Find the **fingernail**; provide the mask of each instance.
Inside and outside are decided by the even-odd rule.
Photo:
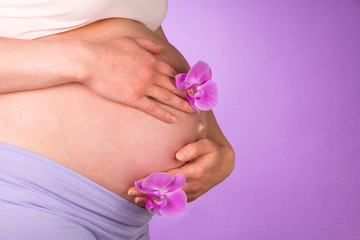
[[[184,159],[185,158],[185,154],[181,152],[180,152],[176,154],[176,158],[180,160]]]
[[[144,202],[144,199],[146,198],[140,197],[136,197],[135,199],[134,197],[134,202],[137,204]]]
[[[172,123],[176,123],[178,119],[176,118],[178,117],[172,116],[171,117],[171,121]]]
[[[129,190],[128,191],[128,195],[133,195],[134,193],[135,192],[131,189]]]

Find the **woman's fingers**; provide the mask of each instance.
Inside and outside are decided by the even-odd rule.
[[[186,91],[181,90],[177,89],[173,78],[166,76],[163,75],[163,76],[157,78],[156,81],[156,85],[160,86],[170,91],[180,97],[187,100]]]
[[[178,119],[175,115],[170,112],[165,110],[160,107],[153,101],[146,97],[141,97],[143,98],[138,99],[134,105],[134,107],[135,107],[153,116],[154,117],[159,119],[165,122],[171,123],[175,123],[179,120]]]
[[[172,175],[183,174],[186,178],[186,183],[182,189],[186,194],[187,196],[187,201],[190,202],[194,200],[198,197],[203,194],[204,186],[202,185],[201,178],[203,178],[206,170],[198,166],[191,164],[187,164],[179,168],[168,171],[167,173],[174,174]]]
[[[150,52],[154,54],[156,54],[160,53],[163,48],[163,46],[156,43],[149,39],[143,38],[137,38],[131,37],[135,42],[143,48]]]
[[[181,90],[177,89],[175,82],[175,77],[178,73],[172,66],[165,62],[160,60],[158,60],[157,65],[157,71],[160,73],[164,75],[164,77],[158,77],[156,81],[156,84],[169,90],[175,94],[185,99],[186,99],[186,92]]]
[[[163,106],[156,104],[156,101],[164,104],[184,112],[189,113],[194,111],[187,102],[185,92],[177,89],[173,79],[177,73],[173,67],[164,61],[157,58],[156,54],[161,53],[164,47],[149,39],[132,37],[121,37],[106,41],[102,43],[90,43],[86,45],[91,56],[99,56],[98,60],[89,62],[96,64],[87,66],[87,69],[91,69],[89,76],[83,83],[96,93],[106,99],[138,109],[158,119],[168,123],[177,123],[177,117]]]
[[[195,159],[200,156],[206,154],[216,151],[217,148],[215,144],[211,141],[207,139],[202,139],[198,141],[187,145],[180,149],[175,155],[177,160],[183,162],[189,161],[193,159]]]
[[[138,190],[135,186],[131,186],[133,187],[129,188],[128,193],[129,196],[139,196],[144,195],[143,193]]]
[[[153,85],[155,86],[150,87],[147,92],[148,96],[149,96],[162,103],[172,107],[181,111],[190,113],[194,111],[188,102],[188,101],[180,97],[168,90],[159,86]]]
[[[135,197],[134,200],[135,203],[140,206],[146,208],[146,197]]]
[[[137,186],[133,186],[128,189],[128,196],[134,197],[134,202],[138,205],[142,207],[146,208],[146,197],[147,195],[139,191],[136,187]],[[139,180],[137,181],[141,181],[145,179],[146,178],[143,178]]]
[[[178,74],[176,70],[172,66],[165,62],[160,60],[159,59],[156,65],[157,71],[163,74],[172,78],[173,78]]]

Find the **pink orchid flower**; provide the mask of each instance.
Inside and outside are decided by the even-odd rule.
[[[139,191],[145,194],[149,194],[146,199],[146,206],[150,213],[156,213],[161,216],[170,217],[176,217],[181,215],[185,212],[187,199],[185,192],[180,189],[185,185],[186,180],[184,175],[180,174],[176,175],[175,176],[167,173],[153,173],[144,180],[135,182],[135,186],[139,189]]]
[[[216,106],[217,102],[217,87],[215,82],[211,80],[212,73],[210,68],[206,62],[199,61],[190,69],[188,73],[181,73],[175,76],[176,86],[178,89],[187,91],[187,97],[190,104],[198,113],[201,110],[206,111],[211,109]]]

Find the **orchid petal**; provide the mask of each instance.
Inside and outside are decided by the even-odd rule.
[[[205,90],[200,89],[202,90],[200,90],[196,93],[195,98],[196,100],[195,101],[203,98],[204,94],[205,94],[204,91]]]
[[[168,185],[167,190],[166,192],[168,193],[180,189],[185,185],[186,181],[186,179],[184,175],[182,174],[177,174],[179,175],[174,175],[175,179],[172,183]]]
[[[147,197],[146,200],[146,207],[150,213],[154,214],[157,213],[155,204],[154,203],[151,199]]]
[[[166,191],[166,189],[170,183],[172,183],[175,179],[176,178],[172,175],[167,173],[163,173],[159,172],[160,173],[154,173],[149,176],[145,179],[144,179],[142,183],[142,187],[145,189],[159,191],[162,193]]]
[[[150,196],[156,205],[158,209],[162,208],[166,203],[167,200],[166,199],[163,194],[159,195],[157,194],[152,197]],[[157,199],[156,201],[154,198],[155,196]]]
[[[176,217],[181,215],[185,212],[187,199],[185,192],[181,190],[176,190],[176,191],[166,194],[167,198],[167,202],[165,206],[161,209],[159,209],[160,214],[166,217]]]
[[[187,76],[187,73],[181,73],[177,75],[176,74],[175,79],[176,87],[180,90],[186,90],[188,86],[188,83],[185,81]]]
[[[200,111],[194,104],[195,100],[196,99],[187,93],[187,98],[189,103],[193,109],[195,109],[199,114],[200,112]]]
[[[137,189],[141,192],[145,194],[153,194],[155,191],[152,189],[148,189],[143,187],[142,185],[143,181],[138,181],[134,183],[136,184],[135,185]]]
[[[189,71],[187,75],[186,82],[191,83],[195,83],[200,85],[206,82],[211,79],[212,73],[210,68],[208,64],[202,61],[198,61]]]
[[[197,99],[194,101],[194,105],[199,109],[205,111],[209,110],[216,106],[217,102],[217,87],[215,82],[213,81],[208,81],[201,86],[201,87],[204,94],[201,99]]]

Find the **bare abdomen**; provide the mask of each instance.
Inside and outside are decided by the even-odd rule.
[[[164,171],[181,166],[174,158],[175,152],[186,144],[205,136],[204,131],[200,134],[201,125],[206,125],[204,113],[200,116],[197,112],[190,114],[181,112],[171,108],[166,108],[179,117],[179,122],[175,124],[167,124],[140,111],[105,99],[97,95],[84,85],[79,83],[71,83],[44,89],[4,94],[0,94],[0,142],[13,144],[41,154],[78,172],[121,196],[126,197],[126,190],[138,179],[156,171]],[[162,42],[160,38],[141,24],[123,19],[111,19],[89,25],[83,28],[65,33],[50,36],[47,38],[80,38],[95,41],[99,41],[124,35],[147,37]],[[169,45],[161,57],[181,70],[188,68],[187,63],[179,53]]]

